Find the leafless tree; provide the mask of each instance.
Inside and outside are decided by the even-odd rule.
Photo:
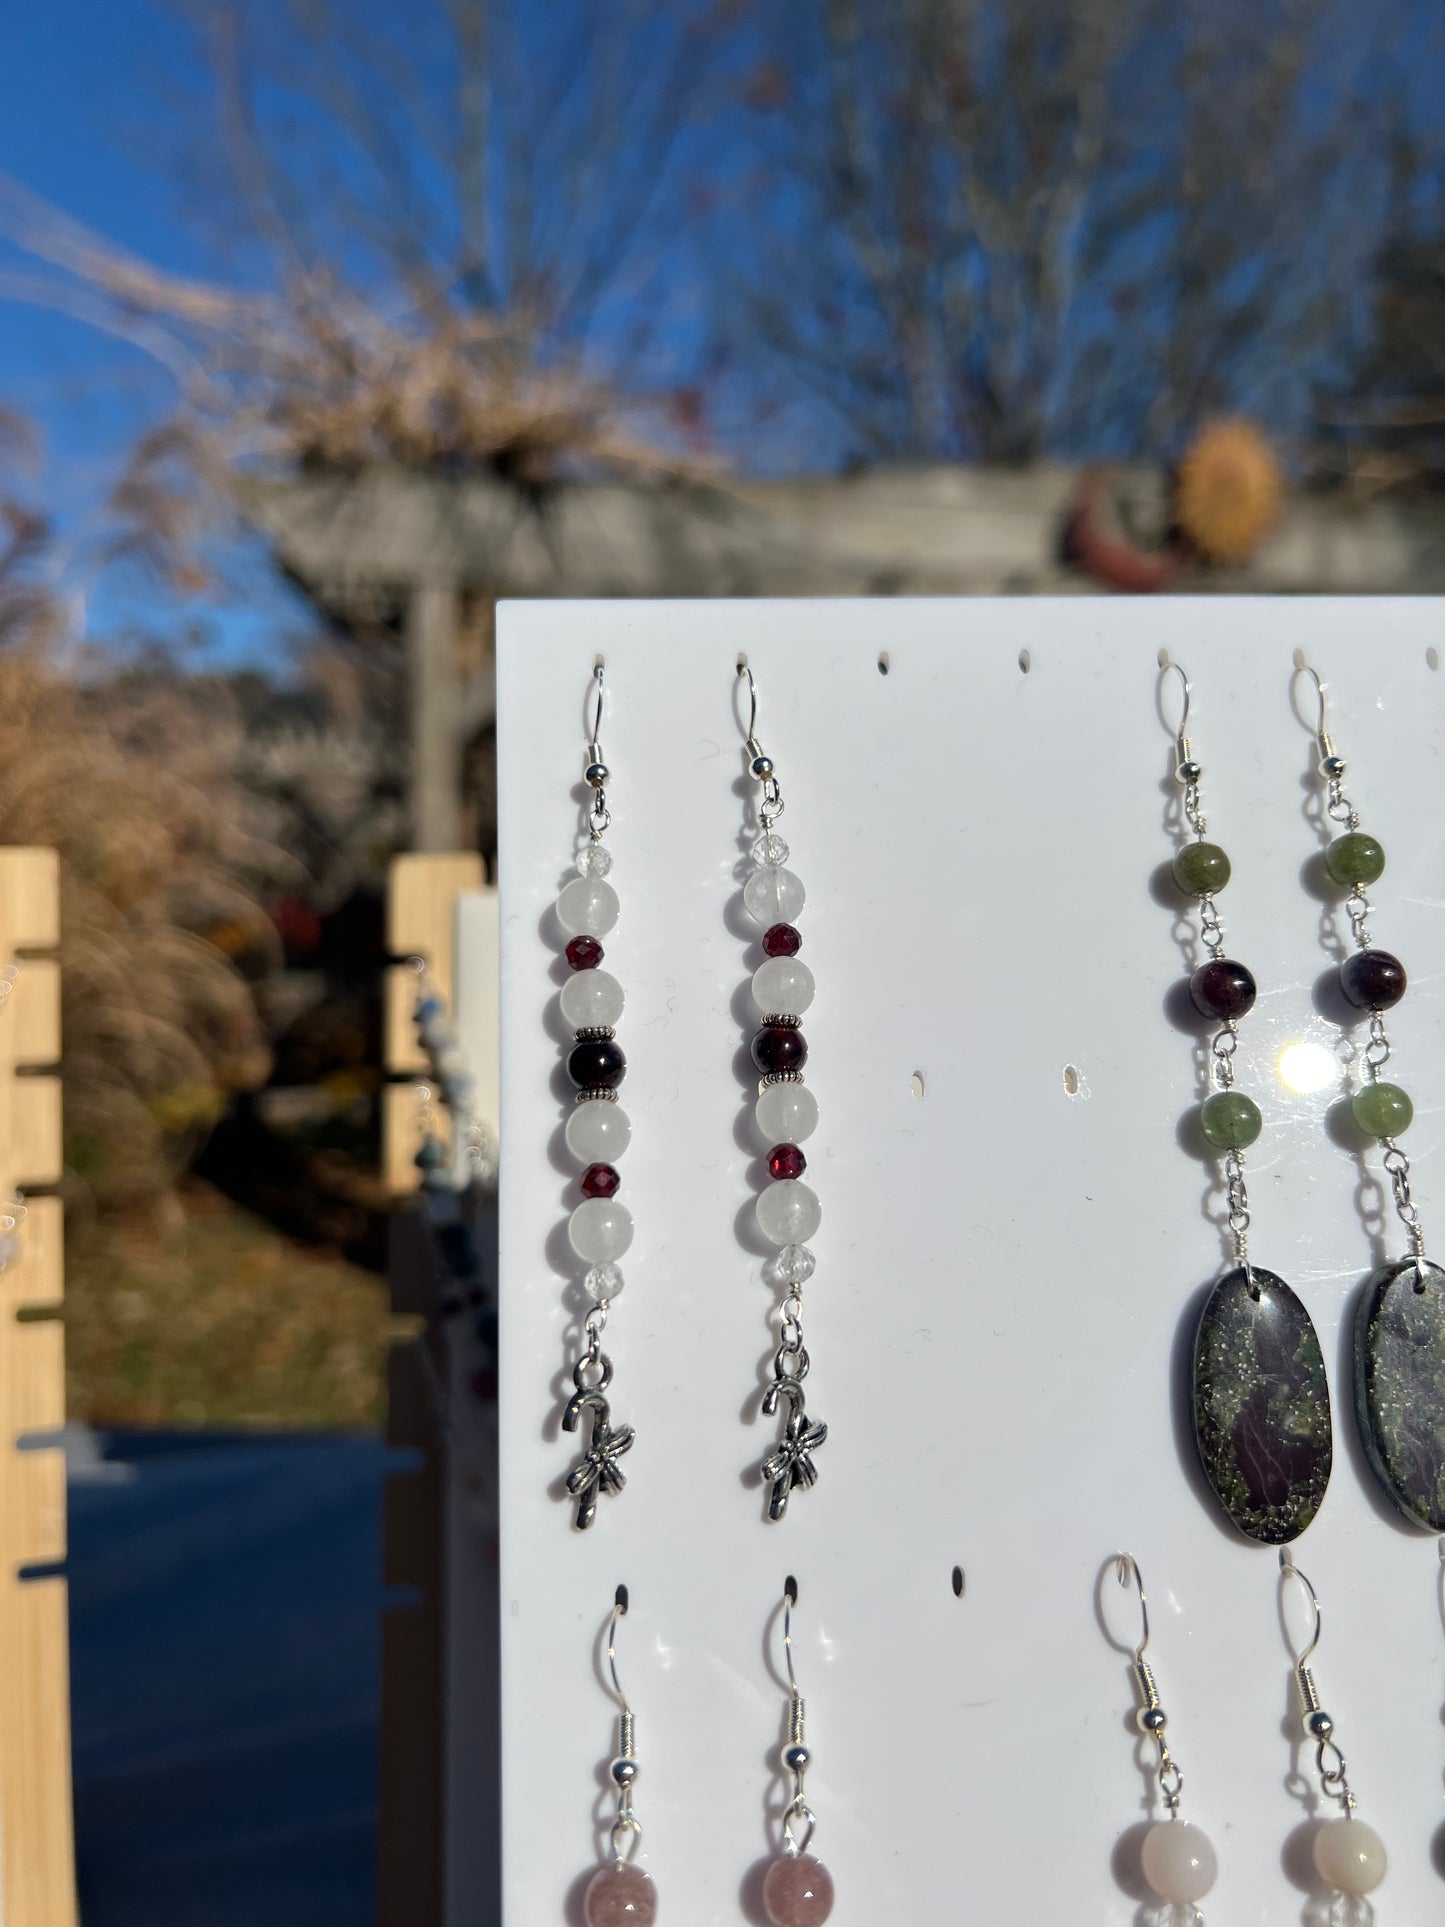
[[[864,458],[1026,459],[1068,447],[1168,454],[1203,412],[1256,403],[1275,419],[1308,395],[1307,368],[1337,349],[1359,319],[1358,292],[1372,186],[1379,182],[1387,146],[1375,81],[1389,22],[1362,34],[1337,0],[857,0],[803,0],[763,28],[749,95],[772,197],[786,212],[787,273],[765,252],[742,323],[842,425],[844,444]]]

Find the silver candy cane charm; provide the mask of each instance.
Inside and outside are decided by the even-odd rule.
[[[591,1413],[591,1431],[588,1446],[568,1475],[565,1488],[577,1504],[576,1524],[579,1530],[587,1530],[595,1520],[599,1496],[604,1492],[614,1495],[621,1493],[627,1480],[617,1461],[634,1445],[635,1431],[631,1425],[611,1426],[610,1406],[603,1392],[611,1377],[611,1363],[600,1351],[594,1359],[585,1355],[574,1369],[575,1392],[567,1405],[562,1422],[563,1431],[577,1433],[585,1414]],[[585,1384],[586,1371],[594,1362],[603,1375],[595,1386]]]
[[[793,1487],[811,1488],[819,1477],[812,1455],[827,1440],[826,1422],[810,1419],[805,1410],[805,1396],[801,1382],[809,1366],[806,1351],[801,1351],[794,1362],[800,1367],[793,1375],[783,1371],[785,1360],[779,1357],[776,1380],[763,1396],[763,1414],[773,1417],[786,1396],[790,1410],[780,1439],[773,1451],[764,1459],[760,1468],[761,1478],[771,1486],[768,1515],[775,1522],[785,1515]]]

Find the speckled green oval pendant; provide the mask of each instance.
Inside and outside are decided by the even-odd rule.
[[[1411,1522],[1435,1533],[1445,1532],[1445,1273],[1436,1264],[1425,1264],[1423,1282],[1413,1259],[1391,1263],[1374,1272],[1361,1298],[1355,1324],[1355,1407],[1361,1435],[1373,1471],[1393,1503]]]
[[[1239,1267],[1225,1275],[1207,1301],[1196,1332],[1193,1357],[1193,1415],[1196,1444],[1205,1474],[1225,1513],[1244,1535],[1262,1544],[1279,1545],[1293,1541],[1312,1522],[1324,1498],[1332,1466],[1332,1427],[1325,1367],[1318,1337],[1304,1305],[1288,1285],[1265,1269]]]

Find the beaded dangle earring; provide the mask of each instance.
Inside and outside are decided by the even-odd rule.
[[[816,1129],[819,1107],[802,1079],[809,1052],[800,1021],[814,999],[812,971],[797,957],[803,941],[794,923],[805,902],[804,885],[786,866],[790,849],[775,827],[785,808],[774,765],[757,740],[757,685],[745,658],[738,658],[737,675],[747,681],[750,706],[746,745],[749,773],[761,786],[758,816],[761,832],[752,848],[756,866],[743,887],[743,906],[762,930],[763,960],[753,974],[751,991],[761,1023],[752,1040],[751,1055],[760,1076],[754,1121],[764,1145],[769,1182],[756,1203],[756,1221],[764,1238],[779,1249],[767,1268],[772,1281],[782,1289],[779,1341],[773,1355],[773,1381],[762,1399],[762,1412],[771,1418],[785,1401],[788,1411],[780,1438],[759,1469],[769,1490],[768,1517],[776,1522],[785,1516],[792,1490],[814,1486],[818,1475],[813,1455],[827,1438],[827,1426],[806,1414],[804,1384],[811,1365],[802,1324],[804,1287],[817,1263],[806,1241],[818,1232],[822,1210],[816,1194],[802,1179],[808,1164],[801,1145]]]
[[[566,1068],[578,1094],[565,1128],[566,1145],[582,1167],[579,1183],[582,1199],[569,1215],[568,1236],[573,1252],[587,1267],[582,1284],[592,1302],[584,1320],[585,1346],[573,1370],[575,1390],[562,1417],[563,1430],[573,1434],[590,1415],[589,1445],[567,1476],[567,1491],[576,1505],[575,1524],[582,1531],[593,1525],[601,1493],[620,1494],[626,1481],[618,1460],[633,1447],[635,1433],[630,1425],[613,1427],[607,1392],[613,1376],[612,1361],[600,1346],[611,1308],[625,1281],[618,1262],[632,1245],[634,1223],[626,1206],[615,1197],[621,1181],[615,1163],[630,1140],[630,1123],[617,1100],[627,1061],[614,1033],[625,1002],[619,981],[600,968],[604,953],[599,939],[615,927],[620,901],[608,879],[613,859],[603,840],[612,820],[605,795],[610,778],[599,740],[603,708],[603,663],[597,662],[592,678],[593,709],[583,776],[591,794],[586,816],[586,839],[575,862],[578,874],[561,889],[556,906],[557,921],[567,938],[565,956],[571,972],[558,997],[561,1016],[574,1033]]]
[[[831,1914],[834,1902],[834,1883],[826,1867],[807,1851],[816,1829],[816,1819],[804,1796],[804,1779],[813,1756],[805,1740],[805,1703],[798,1689],[791,1642],[791,1614],[798,1601],[798,1582],[790,1575],[785,1582],[783,1601],[783,1642],[788,1680],[787,1737],[780,1754],[782,1767],[791,1780],[791,1795],[782,1817],[782,1849],[768,1865],[763,1882],[763,1906],[772,1927],[822,1927]]]
[[[1137,1563],[1129,1554],[1118,1554],[1114,1563],[1119,1586],[1137,1590],[1143,1633],[1131,1659],[1138,1700],[1135,1718],[1141,1735],[1154,1743],[1158,1757],[1154,1775],[1168,1819],[1150,1824],[1139,1848],[1141,1869],[1146,1882],[1171,1911],[1171,1927],[1185,1927],[1202,1919],[1194,1904],[1211,1890],[1217,1877],[1217,1858],[1212,1844],[1201,1828],[1180,1818],[1183,1777],[1166,1738],[1168,1722],[1146,1654],[1150,1643],[1150,1626],[1146,1592]]]
[[[617,1811],[610,1830],[611,1861],[592,1875],[585,1890],[583,1910],[586,1927],[652,1927],[657,1911],[657,1891],[649,1874],[635,1863],[643,1832],[633,1804],[633,1792],[640,1770],[635,1747],[635,1718],[619,1682],[616,1661],[616,1635],[618,1622],[629,1610],[628,1588],[619,1585],[608,1627],[607,1659],[618,1709],[617,1752],[609,1763],[608,1774],[617,1792]]]
[[[1291,1541],[1307,1528],[1323,1501],[1332,1466],[1332,1429],[1325,1366],[1317,1334],[1304,1304],[1282,1279],[1250,1262],[1248,1238],[1251,1220],[1245,1177],[1245,1152],[1260,1136],[1262,1117],[1254,1100],[1234,1088],[1239,1021],[1256,1002],[1256,981],[1243,965],[1226,956],[1216,897],[1230,880],[1231,864],[1223,848],[1209,841],[1200,799],[1201,770],[1187,736],[1192,687],[1181,666],[1161,654],[1161,675],[1177,674],[1183,687],[1183,707],[1175,737],[1175,775],[1183,793],[1183,819],[1194,840],[1182,842],[1171,869],[1180,894],[1198,903],[1203,958],[1188,979],[1191,1000],[1201,1015],[1218,1025],[1208,1049],[1208,1089],[1198,1114],[1202,1136],[1222,1161],[1234,1264],[1217,1283],[1206,1304],[1195,1333],[1192,1368],[1192,1416],[1196,1445],[1206,1478],[1227,1516],[1246,1537],[1271,1546]],[[1186,950],[1193,962],[1199,953],[1188,924]]]
[[[1360,828],[1360,815],[1342,790],[1346,767],[1326,728],[1324,688],[1315,670],[1297,653],[1296,670],[1311,679],[1319,705],[1315,733],[1325,816],[1344,831],[1325,844],[1324,866],[1331,883],[1342,896],[1354,948],[1340,965],[1337,983],[1346,1002],[1369,1020],[1369,1036],[1350,1110],[1361,1132],[1380,1141],[1397,1214],[1408,1236],[1409,1255],[1382,1265],[1370,1278],[1359,1303],[1354,1332],[1354,1399],[1358,1424],[1371,1468],[1392,1502],[1409,1521],[1434,1533],[1445,1531],[1445,1271],[1427,1260],[1420,1213],[1412,1198],[1409,1158],[1396,1141],[1413,1120],[1413,1102],[1402,1088],[1380,1077],[1392,1054],[1383,1013],[1402,1000],[1408,982],[1401,960],[1375,945],[1367,925],[1372,910],[1367,891],[1385,870],[1385,853],[1379,842]]]
[[[1282,1623],[1288,1628],[1287,1599],[1289,1580],[1296,1580],[1307,1594],[1312,1634],[1302,1649],[1290,1648],[1305,1737],[1316,1744],[1316,1766],[1322,1798],[1337,1803],[1342,1816],[1321,1821],[1313,1837],[1312,1852],[1315,1868],[1324,1884],[1345,1898],[1345,1907],[1331,1913],[1332,1927],[1365,1927],[1374,1916],[1365,1898],[1383,1882],[1388,1866],[1386,1848],[1376,1830],[1356,1817],[1356,1798],[1348,1778],[1346,1761],[1334,1736],[1334,1720],[1321,1704],[1310,1664],[1321,1638],[1321,1612],[1314,1586],[1295,1564],[1287,1548],[1280,1551],[1280,1610]]]

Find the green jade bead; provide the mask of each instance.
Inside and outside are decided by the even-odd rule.
[[[1222,890],[1231,878],[1231,863],[1226,853],[1218,844],[1198,842],[1185,846],[1176,856],[1172,865],[1172,875],[1177,886],[1185,895],[1202,896]]]
[[[1369,1084],[1356,1093],[1351,1102],[1353,1116],[1360,1129],[1369,1135],[1383,1139],[1396,1137],[1405,1131],[1413,1120],[1413,1104],[1408,1094],[1398,1086],[1382,1082]]]
[[[1200,1114],[1200,1127],[1207,1141],[1220,1151],[1239,1151],[1247,1148],[1259,1138],[1262,1127],[1261,1112],[1253,1100],[1244,1094],[1232,1091],[1213,1094],[1203,1103]]]
[[[1362,832],[1350,832],[1332,841],[1325,849],[1324,856],[1326,868],[1332,880],[1341,888],[1350,889],[1375,883],[1385,869],[1385,854],[1381,845],[1374,837]]]

